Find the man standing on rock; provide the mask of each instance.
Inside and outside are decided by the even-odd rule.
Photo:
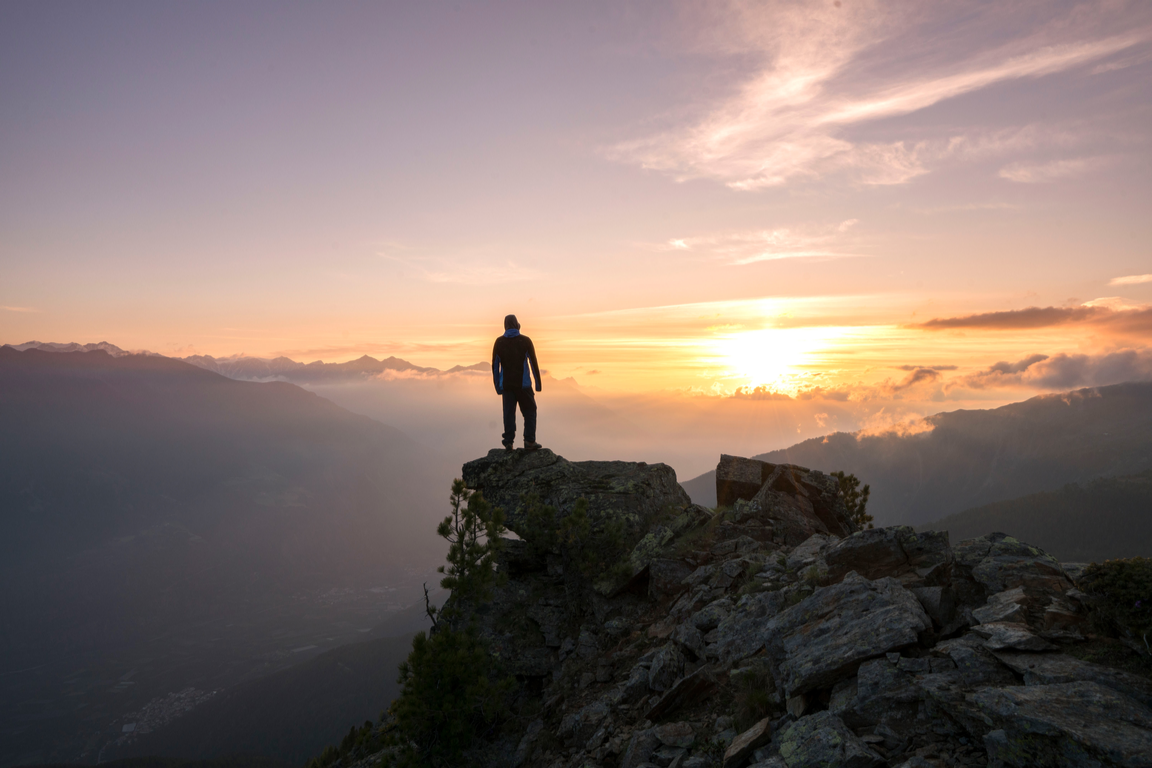
[[[505,333],[495,340],[492,357],[493,378],[496,392],[503,397],[503,414],[504,428],[502,443],[506,450],[512,450],[516,431],[516,408],[518,404],[524,419],[524,449],[535,450],[542,446],[535,441],[537,410],[528,366],[535,379],[535,389],[538,393],[542,388],[540,372],[533,344],[529,337],[519,333],[520,325],[515,315],[509,313],[504,320]]]

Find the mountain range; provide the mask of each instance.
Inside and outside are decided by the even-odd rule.
[[[65,760],[99,747],[100,731],[119,713],[187,685],[210,691],[276,669],[353,638],[383,619],[399,600],[416,601],[420,573],[429,573],[442,556],[435,526],[445,509],[454,468],[398,431],[288,383],[239,381],[166,357],[93,351],[53,352],[0,346],[0,659],[0,744],[0,765]]]
[[[1135,474],[1152,469],[1152,383],[1129,383],[1037,397],[991,410],[962,410],[931,415],[910,430],[879,433],[835,433],[754,457],[771,463],[792,463],[829,471],[842,470],[857,476],[872,489],[868,509],[878,525],[922,525],[970,508],[1106,476]],[[695,502],[715,505],[715,472],[710,472],[682,483]]]

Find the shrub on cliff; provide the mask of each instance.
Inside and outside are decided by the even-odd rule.
[[[524,507],[524,538],[538,554],[560,550],[585,578],[594,579],[623,566],[623,557],[627,554],[625,522],[619,518],[607,516],[592,517],[587,499],[582,497],[576,500],[570,513],[557,522],[557,508],[542,503],[537,496],[527,494],[520,500]]]
[[[508,698],[515,685],[512,679],[501,674],[465,610],[489,598],[491,590],[501,576],[495,568],[504,528],[502,510],[490,506],[479,493],[469,493],[459,479],[453,483],[450,501],[453,512],[438,526],[438,533],[450,543],[446,565],[438,569],[445,575],[440,584],[453,592],[451,599],[438,613],[428,606],[434,625],[430,634],[417,633],[409,659],[400,666],[401,693],[390,709],[392,721],[388,741],[395,749],[383,763],[398,766],[439,766],[460,765],[462,753],[478,739],[492,734],[506,715]]]
[[[1078,584],[1079,588],[1093,599],[1092,621],[1095,628],[1104,634],[1135,640],[1143,644],[1146,652],[1152,652],[1149,643],[1149,637],[1152,633],[1152,560],[1141,557],[1126,559],[1107,560],[1103,563],[1093,563],[1087,567]]]
[[[844,502],[850,518],[860,529],[873,528],[873,516],[866,513],[866,507],[870,494],[870,485],[866,484],[860,489],[860,480],[854,475],[839,471],[830,473],[838,482],[840,496]]]

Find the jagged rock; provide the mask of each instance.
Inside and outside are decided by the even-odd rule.
[[[791,550],[787,555],[785,559],[786,568],[791,571],[797,572],[816,564],[821,570],[827,571],[827,566],[823,558],[823,552],[840,539],[821,533],[817,533],[812,535]]]
[[[727,666],[756,653],[764,644],[763,626],[770,619],[778,614],[786,605],[786,597],[781,591],[755,593],[743,596],[716,628],[716,654],[720,662]]]
[[[874,768],[885,765],[885,761],[846,726],[838,717],[827,711],[822,711],[791,723],[778,734],[773,743],[773,750],[789,768],[808,768],[812,766],[836,766],[840,768]]]
[[[828,579],[834,583],[853,570],[866,578],[874,579],[888,576],[897,578],[907,585],[940,586],[947,583],[950,577],[953,559],[947,532],[918,532],[907,526],[894,526],[859,531],[829,547],[823,556],[828,568]]]
[[[688,623],[680,623],[673,631],[669,639],[690,651],[697,658],[703,658],[705,655],[705,642],[700,630]]]
[[[690,621],[693,626],[702,632],[706,632],[717,627],[730,613],[732,608],[732,603],[729,598],[724,597],[710,603],[692,615]]]
[[[1046,685],[1085,681],[1094,682],[1117,691],[1147,706],[1152,707],[1152,681],[1119,670],[1085,661],[1063,654],[1044,654],[998,651],[993,654],[1001,662],[1022,676],[1026,685]]]
[[[965,621],[957,619],[957,601],[955,593],[950,586],[940,586],[918,587],[914,586],[909,588],[919,601],[940,634],[945,635],[950,634],[961,627],[967,625]]]
[[[714,692],[718,686],[712,667],[704,666],[679,680],[646,712],[645,718],[654,722],[659,722],[667,718],[682,707],[691,705]]]
[[[860,666],[856,677],[842,682],[833,689],[829,710],[853,727],[874,726],[882,723],[908,721],[916,715],[921,698],[921,694],[912,676],[884,657],[864,662]]]
[[[995,729],[986,735],[985,744],[992,764],[1019,767],[1043,765],[1076,766],[1152,766],[1152,709],[1094,681],[1059,684],[985,689],[975,694],[973,701],[982,711],[989,726]]]
[[[776,466],[762,461],[722,454],[716,470],[717,506],[722,507],[732,507],[737,500],[751,500],[759,491]]]
[[[985,647],[993,651],[1009,649],[1028,651],[1041,651],[1054,650],[1056,646],[1030,632],[1026,624],[1021,624],[1002,622],[993,622],[973,627],[972,633],[985,638]]]
[[[469,489],[481,491],[488,501],[504,509],[507,527],[523,537],[523,518],[520,499],[523,494],[534,493],[546,504],[556,507],[561,517],[569,513],[578,498],[587,498],[590,518],[610,516],[624,521],[637,536],[647,530],[652,521],[672,510],[680,510],[690,504],[690,499],[677,482],[674,470],[665,464],[647,464],[642,462],[600,461],[571,462],[547,449],[528,452],[493,449],[486,457],[466,463],[463,467],[463,481]]]
[[[856,530],[838,493],[838,486],[835,479],[818,471],[787,464],[776,465],[756,460],[723,455],[717,467],[717,505],[736,507],[739,500],[750,500],[749,509],[760,523],[773,528],[773,539],[794,546],[818,531],[844,537]],[[740,509],[739,519],[747,519],[744,510]]]
[[[673,643],[669,643],[661,648],[654,657],[650,666],[648,684],[650,689],[657,692],[667,691],[682,674],[685,662],[684,656],[677,645]]]
[[[767,717],[757,723],[747,730],[735,737],[725,752],[723,760],[723,768],[738,768],[756,749],[770,741],[772,733],[771,725],[772,717]]]
[[[919,633],[931,628],[931,622],[914,596],[892,578],[871,581],[850,573],[841,583],[817,590],[814,594],[776,616],[764,628],[765,647],[777,665],[776,681],[787,697],[816,688],[830,687],[841,679],[852,676],[863,661],[918,642]]]
[[[620,700],[630,705],[634,704],[647,696],[650,690],[648,683],[649,677],[648,667],[637,663],[630,672],[627,680],[620,689]]]
[[[945,656],[955,665],[957,674],[966,686],[988,685],[1009,685],[1015,682],[1013,675],[984,645],[983,639],[974,634],[968,634],[959,638],[939,643],[933,648],[933,653]]]
[[[512,767],[517,768],[525,762],[531,755],[535,742],[543,728],[544,723],[542,719],[536,719],[530,723],[520,741],[512,761]]]
[[[1082,621],[1075,607],[1067,602],[1066,593],[1074,586],[1058,562],[1042,550],[999,532],[962,542],[954,548],[957,572],[954,581],[963,598],[975,611],[987,606],[984,598],[1020,588],[1023,593],[1010,597],[1023,611],[1023,620],[1036,632],[1053,629],[1053,624],[1059,622],[1061,631]],[[1045,612],[1055,601],[1068,616],[1049,616],[1046,621]],[[965,582],[972,586],[966,595],[962,587]],[[1008,597],[1000,597],[1001,608]]]
[[[990,595],[985,605],[972,611],[972,617],[982,624],[997,622],[1026,623],[1027,617],[1024,605],[1028,599],[1022,586]]]

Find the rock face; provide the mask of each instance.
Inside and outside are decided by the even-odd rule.
[[[627,522],[634,531],[646,531],[651,521],[662,513],[673,509],[679,511],[690,504],[689,498],[677,482],[674,470],[666,465],[616,461],[571,462],[545,448],[529,452],[494,449],[483,458],[465,463],[461,477],[468,489],[480,491],[489,502],[505,510],[507,528],[519,534],[522,530],[521,495],[536,494],[543,503],[557,508],[562,516],[570,512],[578,498],[586,498],[592,515],[612,515]]]
[[[464,480],[509,512],[510,528],[527,532],[517,515],[521,494],[533,493],[566,515],[580,497],[588,500],[591,514],[628,521],[631,547],[618,557],[627,578],[610,589],[593,588],[598,575],[580,572],[557,551],[543,551],[531,541],[508,541],[498,567],[508,578],[488,603],[472,607],[476,624],[503,666],[520,681],[517,705],[524,714],[466,761],[473,766],[541,768],[723,768],[1030,766],[1152,766],[1152,681],[1076,658],[1070,652],[1086,633],[1085,615],[1069,575],[1047,553],[1000,533],[950,545],[947,535],[898,527],[855,531],[836,495],[835,479],[819,471],[723,456],[717,471],[721,510],[689,505],[669,467],[619,462],[569,462],[544,450],[531,453],[497,451],[464,466]]]
[[[776,465],[752,459],[723,455],[717,468],[717,497],[719,507],[736,506],[739,501],[750,501],[755,517],[772,529],[774,540],[795,546],[818,532],[839,537],[847,536],[856,530],[839,495],[836,479],[822,472],[788,464]]]

